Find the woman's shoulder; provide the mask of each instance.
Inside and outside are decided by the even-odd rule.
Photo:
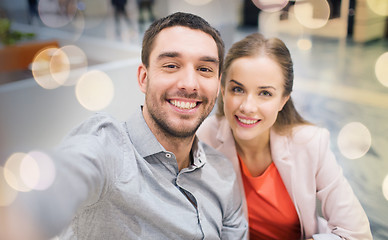
[[[330,135],[328,130],[325,128],[321,127],[311,124],[302,124],[292,127],[292,128],[288,135],[289,139],[295,144],[311,144],[318,143],[318,144],[323,140],[328,140]]]
[[[225,117],[219,117],[215,115],[214,115],[207,117],[200,126],[198,130],[197,129],[197,134],[199,137],[210,132],[214,134],[215,133],[217,132],[221,123],[224,118]]]
[[[226,124],[226,120],[224,117],[220,117],[215,115],[209,116],[211,117],[206,118],[197,131],[196,135],[197,135],[200,140],[214,147],[215,146],[219,143],[219,139],[217,139],[217,136],[220,136],[220,129],[222,125]]]

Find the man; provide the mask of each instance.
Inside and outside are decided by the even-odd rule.
[[[46,237],[51,237],[60,233],[66,226],[71,225],[61,235],[61,239],[231,239],[247,239],[247,223],[242,212],[242,200],[235,178],[234,170],[228,161],[217,152],[198,141],[195,135],[197,129],[213,108],[219,88],[224,46],[218,32],[200,17],[185,13],[175,13],[153,23],[143,37],[142,62],[137,71],[139,87],[145,94],[145,105],[138,109],[128,121],[122,123],[104,114],[96,114],[76,128],[69,135],[51,156],[55,159],[58,174],[53,186],[45,192],[37,194],[31,193],[21,200],[31,219],[35,219],[35,227],[41,230],[40,234]]]

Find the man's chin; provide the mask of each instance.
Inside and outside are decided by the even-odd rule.
[[[194,136],[199,126],[198,127],[194,127],[190,126],[191,127],[185,127],[181,125],[178,127],[174,127],[176,128],[170,127],[168,130],[168,134],[174,137],[181,138],[189,138]]]

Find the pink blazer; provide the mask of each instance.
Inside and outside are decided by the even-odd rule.
[[[270,135],[270,144],[273,161],[281,176],[298,214],[301,226],[302,238],[311,238],[314,234],[317,239],[341,239],[337,236],[347,239],[362,240],[372,238],[368,219],[360,203],[354,194],[352,189],[343,175],[342,171],[329,147],[329,132],[325,129],[310,125],[304,125],[294,129],[292,135],[282,136],[271,130]],[[235,144],[227,119],[210,116],[201,126],[197,133],[199,138],[225,155],[233,164],[241,189],[241,194],[245,196]],[[317,208],[320,201],[323,218],[318,216]],[[245,201],[244,211],[247,217],[247,206]]]

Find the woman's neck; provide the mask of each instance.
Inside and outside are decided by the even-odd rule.
[[[272,159],[270,145],[269,130],[266,134],[261,135],[256,138],[251,140],[247,140],[235,139],[236,145],[236,150],[238,154],[248,169],[253,177],[259,176],[265,172],[265,171],[272,162]]]

